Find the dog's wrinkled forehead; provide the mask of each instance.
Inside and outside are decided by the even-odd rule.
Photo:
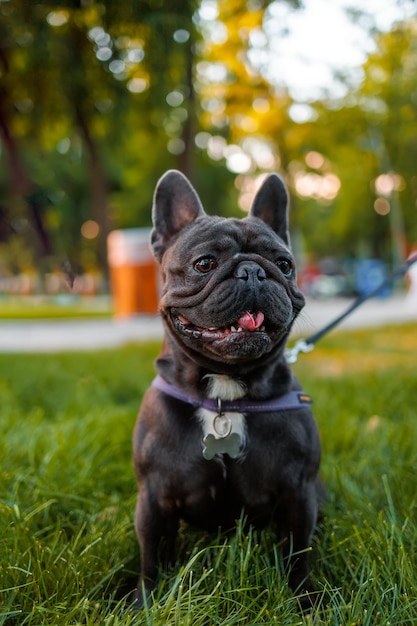
[[[236,245],[243,246],[244,241],[248,247],[252,241],[259,247],[259,237],[268,238],[264,246],[281,244],[289,250],[290,244],[288,229],[288,195],[283,181],[276,175],[269,175],[255,196],[248,218],[240,220],[209,217],[205,212],[197,193],[184,175],[177,171],[169,171],[159,181],[156,187],[152,211],[153,229],[151,235],[152,252],[160,263],[165,252],[176,243],[180,235],[185,247],[189,238],[193,242],[193,246],[206,242],[215,245],[227,241],[232,247]],[[215,241],[218,236],[219,242]],[[188,237],[192,232],[192,237]]]
[[[291,256],[290,249],[278,235],[266,224],[261,219],[250,217],[240,220],[232,218],[224,218],[205,216],[197,219],[189,225],[174,239],[164,255],[165,264],[175,263],[180,265],[191,260],[195,260],[205,255],[212,255],[217,258],[232,258],[236,255],[249,254],[256,254],[272,260],[284,253]]]

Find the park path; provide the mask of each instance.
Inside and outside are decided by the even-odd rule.
[[[0,352],[6,353],[17,352],[47,352],[81,350],[89,350],[115,347],[129,343],[155,339],[160,340],[162,336],[162,323],[158,316],[139,315],[133,318],[122,320],[108,318],[88,319],[4,321],[0,322]],[[411,307],[407,302],[404,294],[397,294],[385,299],[371,299],[350,315],[338,328],[343,329],[360,328],[417,321],[417,302]],[[333,299],[308,299],[306,306],[295,325],[293,335],[305,337],[320,329],[347,309],[353,300],[345,298]]]

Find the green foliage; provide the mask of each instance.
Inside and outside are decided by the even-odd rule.
[[[371,32],[375,46],[361,69],[364,79],[353,85],[341,74],[348,87],[347,96],[337,101],[326,98],[309,104],[312,120],[298,124],[291,110],[296,103],[286,87],[270,83],[267,68],[275,61],[268,56],[268,44],[262,42],[271,1],[224,0],[217,4],[218,17],[204,20],[200,0],[120,3],[115,0],[82,3],[14,0],[0,3],[0,181],[0,261],[3,271],[18,272],[35,265],[44,273],[69,257],[76,270],[106,269],[106,240],[109,229],[150,225],[150,209],[155,182],[166,169],[175,167],[185,172],[197,186],[209,211],[224,215],[236,214],[237,206],[247,208],[261,174],[275,169],[285,176],[292,196],[292,227],[306,252],[314,256],[360,257],[369,256],[399,261],[417,241],[415,160],[417,156],[415,107],[417,54],[415,17],[394,24],[390,33]],[[237,176],[227,157],[236,149],[249,159],[248,170]],[[384,194],[374,184],[380,173],[395,177],[394,189]],[[80,229],[87,220],[95,220],[100,227],[97,237],[88,240]],[[324,186],[331,180],[338,188],[330,192],[300,189],[306,180]],[[307,157],[316,152],[322,160],[315,166]],[[209,140],[220,141],[223,147],[208,146]],[[299,0],[280,0],[299,8]],[[350,12],[361,23],[360,12]]]
[[[416,325],[334,334],[308,355],[302,355],[296,369],[305,389],[312,394],[323,445],[322,475],[329,491],[312,549],[314,579],[319,592],[324,592],[317,611],[302,619],[285,583],[285,567],[272,530],[243,532],[240,523],[236,534],[211,536],[181,528],[178,561],[174,568],[161,572],[154,602],[138,613],[128,612],[128,593],[136,582],[139,554],[132,524],[136,489],[131,462],[131,433],[141,397],[152,378],[157,344],[147,344],[91,353],[12,355],[0,357],[1,390],[0,491],[1,562],[0,571],[1,606],[0,624],[36,625],[151,624],[214,624],[361,625],[414,623],[417,610],[415,595],[417,545],[415,475],[417,463],[415,405],[415,351],[417,347]]]
[[[190,45],[173,40],[177,29],[188,29],[192,40],[194,0],[162,7],[159,2],[124,4],[109,1],[83,4],[41,2],[36,4],[15,0],[0,5],[0,69],[2,80],[0,91],[0,137],[4,146],[0,156],[4,166],[0,181],[4,199],[0,214],[0,240],[8,241],[18,236],[33,253],[30,263],[46,257],[49,264],[69,256],[76,267],[105,266],[106,238],[110,228],[146,225],[150,224],[150,207],[154,183],[164,170],[179,164],[177,152],[166,150],[170,139],[179,139],[187,122],[195,112],[168,105],[165,96],[174,89],[187,96],[187,79]],[[90,243],[81,236],[81,225],[88,220],[96,220],[100,227],[98,239]],[[19,272],[22,266],[17,253],[14,261]]]
[[[360,84],[349,89],[348,95],[338,103],[317,102],[314,106],[318,118],[312,123],[304,124],[304,140],[310,148],[323,154],[341,182],[341,191],[332,202],[317,202],[315,210],[311,201],[302,201],[302,212],[306,219],[300,219],[300,226],[305,236],[307,248],[336,255],[338,249],[351,256],[366,255],[399,260],[417,239],[415,171],[412,164],[417,148],[416,136],[417,128],[415,116],[411,112],[413,98],[417,88],[416,75],[413,69],[417,61],[417,48],[415,42],[416,21],[415,18],[395,24],[392,31],[387,33],[374,33],[375,52],[371,53],[362,68],[364,78]],[[394,175],[393,189],[385,193],[378,192],[375,182],[380,174]],[[386,203],[388,212],[378,213],[375,209],[375,202],[379,197]],[[317,218],[318,227],[313,224],[313,217]]]

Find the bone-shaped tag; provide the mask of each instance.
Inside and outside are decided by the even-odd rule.
[[[203,439],[204,446],[203,449],[203,455],[206,460],[210,460],[217,454],[228,454],[229,457],[236,458],[240,455],[241,441],[240,434],[231,432],[228,436],[220,438],[216,438],[213,434],[209,433]]]

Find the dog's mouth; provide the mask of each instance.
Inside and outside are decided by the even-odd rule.
[[[266,323],[265,316],[261,311],[255,312],[246,311],[237,319],[229,325],[222,327],[204,327],[194,324],[184,316],[175,311],[170,311],[175,324],[180,331],[185,334],[196,339],[211,341],[217,341],[236,337],[245,336],[267,335],[271,339],[275,338],[282,333],[282,329],[273,328]]]

